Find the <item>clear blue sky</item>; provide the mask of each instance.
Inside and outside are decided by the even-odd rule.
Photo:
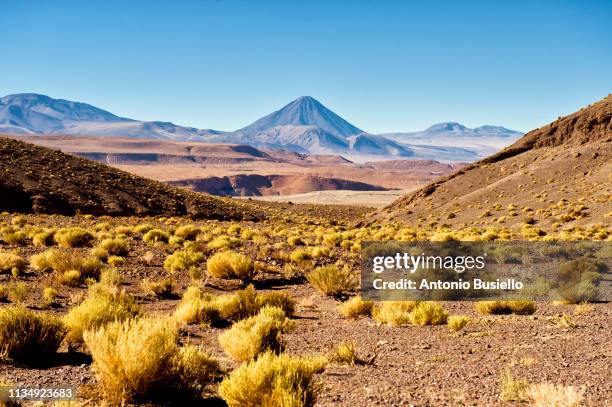
[[[355,125],[370,132],[419,130],[440,121],[459,121],[469,126],[494,124],[525,131],[543,124],[612,93],[612,1],[446,1],[224,1],[37,1],[17,0],[4,3],[0,17],[0,94],[31,92],[89,103],[123,116],[144,120],[163,120],[196,127],[229,130],[237,129],[303,95],[311,95]]]

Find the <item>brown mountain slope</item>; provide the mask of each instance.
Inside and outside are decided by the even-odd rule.
[[[161,183],[134,175],[85,159],[4,137],[0,137],[0,210],[22,212],[72,214],[79,213],[101,215],[188,215],[199,218],[222,219],[256,219],[262,215],[249,204],[180,190]]]
[[[501,227],[530,224],[563,228],[575,225],[610,223],[612,204],[612,94],[602,100],[541,128],[531,131],[511,146],[494,155],[462,169],[396,201],[376,214],[371,222],[377,221],[383,223],[396,221],[404,224],[457,227],[474,226]]]

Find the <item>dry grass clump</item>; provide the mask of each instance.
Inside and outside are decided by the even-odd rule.
[[[161,229],[149,229],[143,236],[142,240],[147,243],[155,243],[159,242],[168,243],[170,237],[169,233]]]
[[[106,251],[109,255],[122,256],[126,256],[129,252],[129,244],[127,240],[123,239],[117,239],[109,238],[104,240],[97,246]]]
[[[30,364],[48,360],[49,356],[57,351],[66,333],[64,326],[59,319],[47,314],[34,312],[19,306],[7,306],[0,309],[0,357],[7,358]]]
[[[164,268],[170,273],[185,271],[190,271],[197,268],[202,261],[204,257],[204,253],[188,250],[181,250],[175,252],[166,258],[164,262]]]
[[[450,330],[456,332],[461,330],[462,329],[469,323],[470,319],[469,317],[462,315],[458,315],[454,316],[449,316],[447,320],[447,324]]]
[[[584,396],[584,391],[571,386],[556,385],[549,383],[540,383],[542,384],[533,385],[528,388],[526,394],[531,406],[536,407],[576,407],[581,406]]]
[[[47,230],[37,233],[33,235],[32,240],[34,246],[42,247],[51,246],[54,244],[54,238],[55,230],[51,229],[52,230]]]
[[[25,232],[21,231],[7,231],[2,234],[2,239],[6,244],[14,246],[19,245],[20,245],[26,241],[27,235]]]
[[[330,265],[319,267],[307,275],[307,280],[320,291],[327,295],[334,296],[344,295],[357,288],[357,281],[355,275],[346,267],[341,268],[333,263],[332,265]]]
[[[313,357],[309,358],[289,356],[285,354],[277,355],[271,352],[266,352],[255,360],[241,365],[222,381],[219,388],[220,395],[229,407],[244,407],[273,406],[296,407],[311,406],[314,402],[314,393],[310,386],[315,373],[319,373],[324,370],[327,362],[324,357]]]
[[[71,285],[77,285],[84,282],[88,279],[98,280],[103,265],[99,259],[95,257],[85,257],[78,253],[54,249],[49,249],[41,253],[34,255],[30,258],[30,264],[35,270],[42,271],[54,270],[58,275],[58,279],[62,284]]]
[[[174,236],[176,236],[185,240],[195,240],[196,236],[200,233],[201,229],[194,225],[185,225],[177,228],[175,232],[174,231]]]
[[[69,228],[61,228],[56,231],[54,235],[54,239],[57,244],[61,247],[68,248],[90,246],[94,239],[94,235],[88,231],[82,228],[78,227],[73,227]]]
[[[356,319],[362,316],[370,316],[374,305],[373,301],[362,300],[361,296],[355,296],[350,299],[342,304],[339,308],[340,313],[345,317],[348,318]]]
[[[99,284],[96,284],[90,287],[86,298],[78,305],[70,309],[63,319],[65,325],[68,329],[67,341],[71,343],[79,343],[83,341],[83,333],[88,330],[95,329],[114,321],[122,321],[133,317],[139,314],[139,310],[133,298],[122,292],[116,287]]]
[[[262,308],[265,306],[271,306],[281,308],[285,313],[289,317],[293,315],[295,311],[295,301],[287,292],[277,291],[272,291],[272,292],[257,294],[257,307]]]
[[[9,301],[8,300],[9,292],[8,288],[4,285],[0,285],[0,303]]]
[[[281,334],[292,330],[295,324],[287,318],[283,310],[279,308],[270,306],[264,306],[257,315],[248,318],[235,323],[231,328],[220,335],[218,339],[220,344],[223,349],[229,356],[238,361],[246,361],[254,358],[261,353],[268,351],[280,352],[282,349]]]
[[[535,303],[532,301],[480,301],[475,304],[475,309],[482,314],[494,314],[498,315],[511,314],[513,313],[517,315],[530,315],[534,313],[536,309]]]
[[[297,263],[302,262],[308,260],[310,260],[312,257],[309,251],[304,249],[297,249],[290,253],[289,258],[292,261]]]
[[[410,314],[412,310],[419,304],[415,301],[385,301],[375,305],[372,311],[372,317],[379,323],[395,327],[408,325],[411,321]]]
[[[208,248],[213,250],[231,248],[240,244],[240,240],[236,238],[223,235],[222,236],[218,236],[211,241],[207,246]]]
[[[154,281],[147,279],[142,279],[141,286],[145,294],[154,296],[162,298],[166,298],[173,295],[174,283],[171,278],[167,278],[159,281]]]
[[[188,287],[174,314],[174,318],[179,322],[185,324],[201,323],[212,324],[223,322],[235,321],[255,315],[265,306],[273,306],[281,308],[288,317],[293,314],[295,307],[295,300],[285,292],[259,293],[251,285],[246,288],[233,293],[219,296],[204,294],[198,287],[192,286]]]
[[[506,372],[502,377],[501,384],[501,388],[500,397],[502,401],[527,401],[527,393],[530,385],[528,381],[523,379],[516,379],[512,376],[510,372]]]
[[[20,256],[16,254],[8,252],[0,252],[0,272],[9,272],[16,277],[27,269],[27,262]]]
[[[339,364],[347,364],[352,366],[356,364],[359,365],[363,365],[371,363],[373,359],[369,361],[364,359],[358,355],[357,348],[356,344],[351,341],[342,341],[339,345],[334,348],[329,357],[329,361]]]
[[[100,388],[105,398],[112,403],[120,404],[124,402],[162,399],[178,395],[187,396],[201,390],[218,368],[217,363],[209,356],[193,347],[179,348],[178,343],[178,328],[170,320],[151,318],[140,318],[111,323],[96,330],[84,332],[85,342],[93,357],[93,369],[100,383]]]
[[[419,302],[412,310],[410,314],[410,320],[412,324],[421,326],[430,325],[439,325],[447,323],[448,314],[439,303],[431,302]]]
[[[42,294],[43,299],[44,303],[45,306],[49,306],[53,304],[57,298],[58,294],[58,292],[55,288],[51,287],[44,287]]]
[[[218,278],[234,278],[246,280],[250,279],[252,276],[254,268],[253,262],[247,257],[239,253],[228,251],[217,253],[209,258],[207,262],[207,272],[210,276]]]

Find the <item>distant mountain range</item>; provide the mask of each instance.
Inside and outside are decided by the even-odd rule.
[[[31,93],[10,95],[0,98],[0,132],[18,134],[58,134],[100,136],[117,136],[185,141],[217,142],[242,144],[271,149],[285,149],[301,153],[318,154],[338,154],[357,161],[397,158],[420,158],[444,161],[473,161],[514,142],[522,133],[501,127],[486,126],[470,129],[458,123],[453,122],[437,124],[421,132],[374,135],[357,128],[309,96],[300,97],[282,108],[236,131],[222,131],[179,126],[169,122],[153,121],[141,121],[120,117],[91,105]]]

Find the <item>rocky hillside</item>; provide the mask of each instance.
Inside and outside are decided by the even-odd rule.
[[[101,215],[162,215],[166,216],[187,215],[198,218],[221,219],[255,219],[262,216],[247,203],[237,202],[182,190],[154,181],[124,172],[108,166],[53,150],[0,136],[0,171],[2,175],[0,179],[0,210],[30,213],[53,213],[71,215],[77,213]]]
[[[531,131],[512,145],[496,154],[464,168],[396,201],[376,214],[372,221],[385,222],[397,222],[414,225],[500,227],[520,225],[545,225],[559,228],[606,223],[610,224],[612,195],[612,94],[602,100],[538,129]]]

